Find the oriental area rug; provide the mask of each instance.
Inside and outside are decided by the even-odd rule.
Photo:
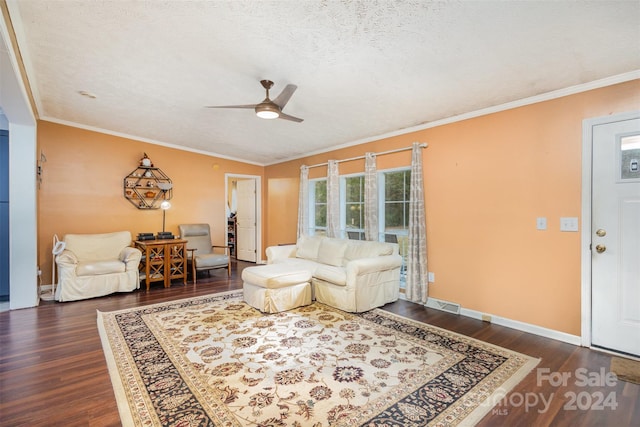
[[[260,426],[268,427],[389,426],[446,426],[475,424],[539,363],[537,359],[377,309],[359,314],[346,313],[319,303],[277,314],[264,314],[242,302],[242,292],[235,291],[112,312],[98,312],[98,325],[122,423],[126,426]]]

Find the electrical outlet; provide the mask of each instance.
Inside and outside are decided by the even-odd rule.
[[[435,276],[434,272],[428,272],[428,282],[432,283],[435,282]]]
[[[482,314],[481,318],[483,322],[488,322],[490,323],[492,319],[490,315],[484,314]]]

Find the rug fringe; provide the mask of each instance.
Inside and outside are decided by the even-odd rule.
[[[110,349],[111,347],[107,333],[104,327],[104,317],[103,312],[97,310],[97,324],[99,333],[108,370],[115,396],[121,421],[123,427],[133,426],[135,425],[132,413],[128,403],[126,390],[122,382],[116,362],[112,352],[107,352],[106,349]]]

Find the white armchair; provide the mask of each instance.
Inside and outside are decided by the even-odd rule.
[[[58,285],[56,292],[55,299],[59,301],[71,301],[107,295],[116,292],[128,292],[139,288],[139,264],[142,256],[141,251],[131,246],[131,234],[127,231],[100,234],[68,234],[64,236],[65,250],[55,257],[58,270]]]

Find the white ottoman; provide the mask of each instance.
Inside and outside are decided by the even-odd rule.
[[[275,313],[292,309],[298,307],[311,304],[312,300],[312,292],[310,283],[311,275],[309,271],[301,269],[295,269],[290,266],[279,264],[268,264],[270,265],[248,267],[244,269],[242,273],[244,302],[263,312],[270,313]]]

